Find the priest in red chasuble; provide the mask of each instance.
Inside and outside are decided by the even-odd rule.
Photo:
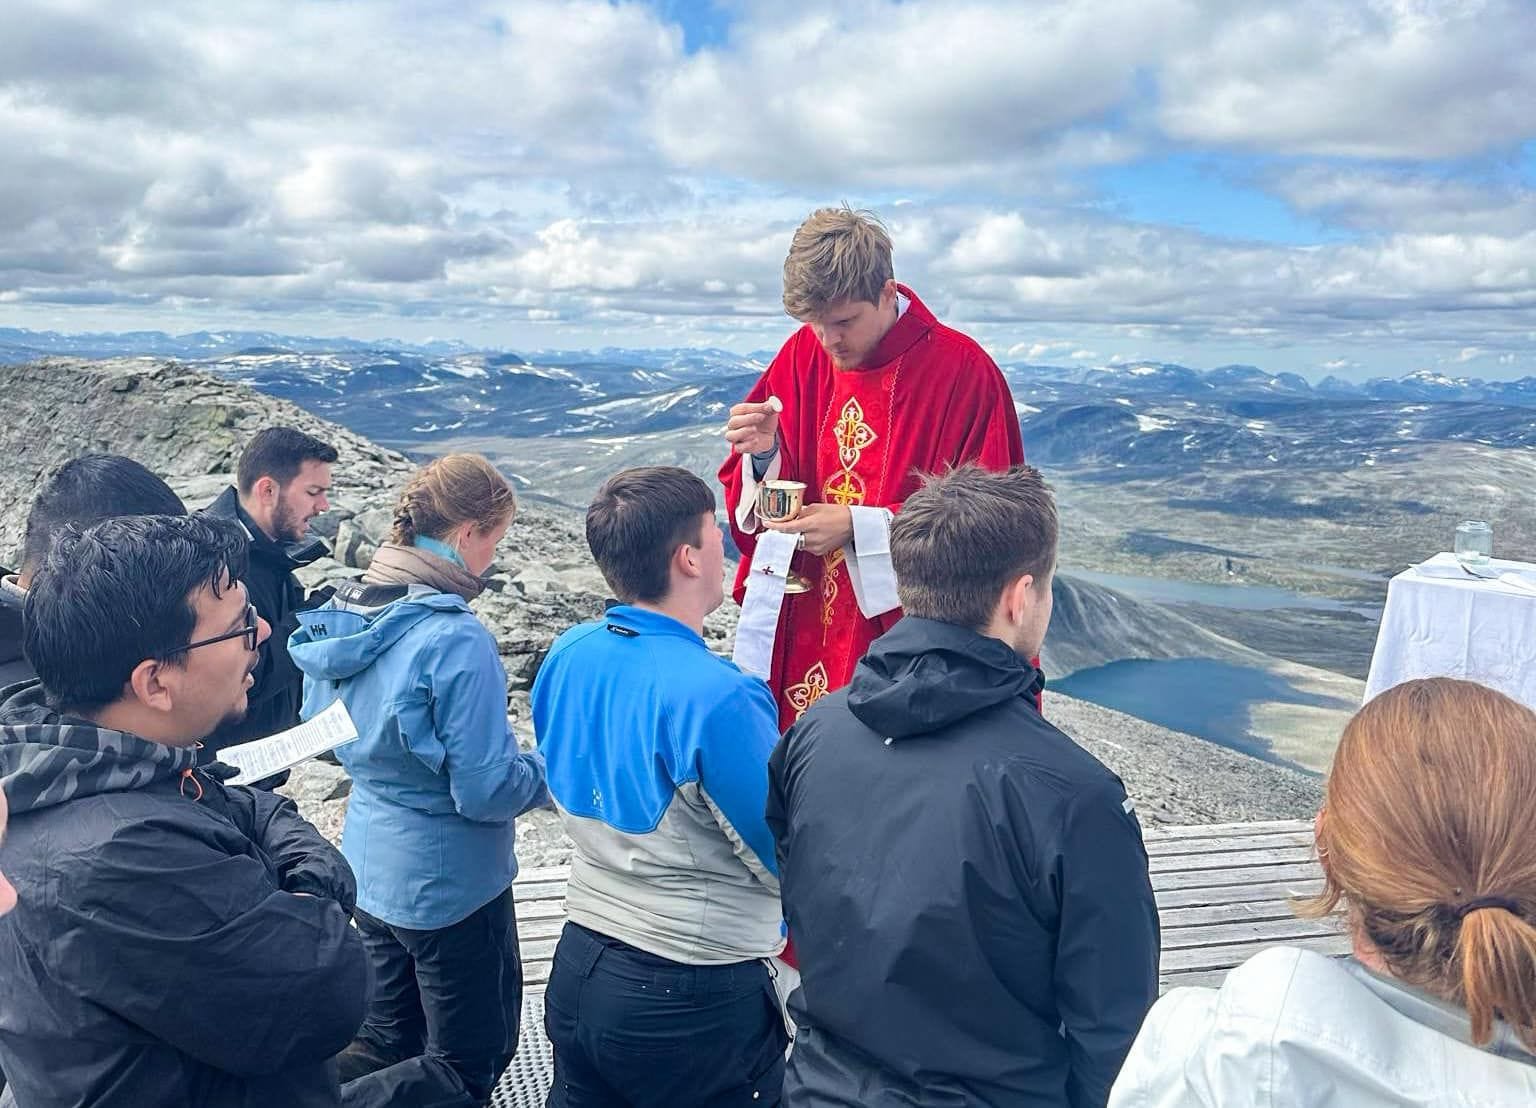
[[[874,216],[842,207],[817,210],[796,230],[784,268],[784,304],[789,314],[805,324],[788,340],[743,403],[733,406],[726,436],[734,451],[720,471],[734,538],[743,555],[733,595],[744,607],[736,654],[738,664],[767,678],[778,701],[781,728],[787,728],[819,697],[844,685],[872,641],[900,618],[887,542],[890,521],[925,472],[939,472],[964,461],[1000,470],[1024,461],[1019,422],[1009,389],[996,365],[975,341],[939,322],[913,291],[893,279],[890,238]],[[784,524],[764,521],[757,515],[757,490],[772,480],[804,482],[804,508]],[[763,543],[784,566],[753,566],[764,530],[795,536],[792,554],[786,539]],[[784,589],[791,575],[810,587],[802,593]]]

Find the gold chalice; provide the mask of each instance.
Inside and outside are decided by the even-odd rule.
[[[757,500],[757,513],[762,520],[779,523],[795,519],[801,511],[807,486],[803,482],[788,480],[768,480],[759,485]],[[810,585],[804,578],[790,571],[785,578],[785,595],[802,594],[810,591]]]

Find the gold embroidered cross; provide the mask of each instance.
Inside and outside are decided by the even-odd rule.
[[[840,461],[845,469],[850,468],[856,463],[863,450],[876,440],[876,433],[865,421],[861,406],[856,399],[850,398],[845,404],[833,429],[834,440],[838,443]]]

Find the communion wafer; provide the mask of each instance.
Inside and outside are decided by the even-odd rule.
[[[783,402],[776,396],[770,396],[767,400],[768,406],[776,413],[781,413],[784,409]]]

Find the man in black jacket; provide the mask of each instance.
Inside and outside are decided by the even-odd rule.
[[[151,514],[185,515],[185,509],[179,498],[158,476],[136,461],[119,455],[89,453],[68,461],[52,475],[31,506],[26,522],[20,570],[12,575],[0,569],[0,688],[35,677],[22,652],[22,610],[29,580],[47,552],[54,533],[68,524],[84,527],[113,516]]]
[[[780,859],[783,906],[803,977],[789,1004],[799,1029],[785,1081],[786,1104],[867,1106],[915,1104],[1101,1107],[1158,987],[1159,927],[1139,826],[1119,778],[1039,715],[1036,698],[1044,678],[1028,661],[1041,647],[1050,616],[1058,521],[1049,491],[1034,468],[1019,466],[1000,474],[967,467],[931,481],[905,502],[891,529],[891,552],[905,618],[872,645],[847,689],[820,699],[780,742],[770,762],[768,817]]]
[[[339,456],[332,446],[295,429],[281,426],[264,429],[252,438],[242,454],[237,471],[237,484],[226,489],[205,511],[211,515],[239,523],[249,538],[249,567],[244,580],[257,611],[272,627],[272,636],[263,647],[250,696],[250,708],[243,720],[223,726],[205,742],[205,760],[222,748],[279,732],[298,724],[304,677],[289,659],[288,637],[297,625],[297,612],[305,606],[304,593],[293,571],[327,552],[321,540],[306,535],[311,519],[330,508],[327,497],[331,484],[331,466]]]
[[[335,1106],[340,1098],[333,1056],[349,1042],[363,1018],[368,988],[368,960],[350,920],[356,887],[346,862],[284,797],[225,784],[195,767],[194,744],[221,722],[240,716],[267,626],[254,612],[240,583],[246,541],[236,526],[205,516],[110,519],[87,531],[64,530],[33,579],[26,606],[25,645],[41,681],[11,690],[0,705],[0,778],[10,809],[0,868],[17,889],[18,906],[0,920],[0,1058],[19,1104],[35,1108],[88,1104],[96,1107],[243,1108]]]

